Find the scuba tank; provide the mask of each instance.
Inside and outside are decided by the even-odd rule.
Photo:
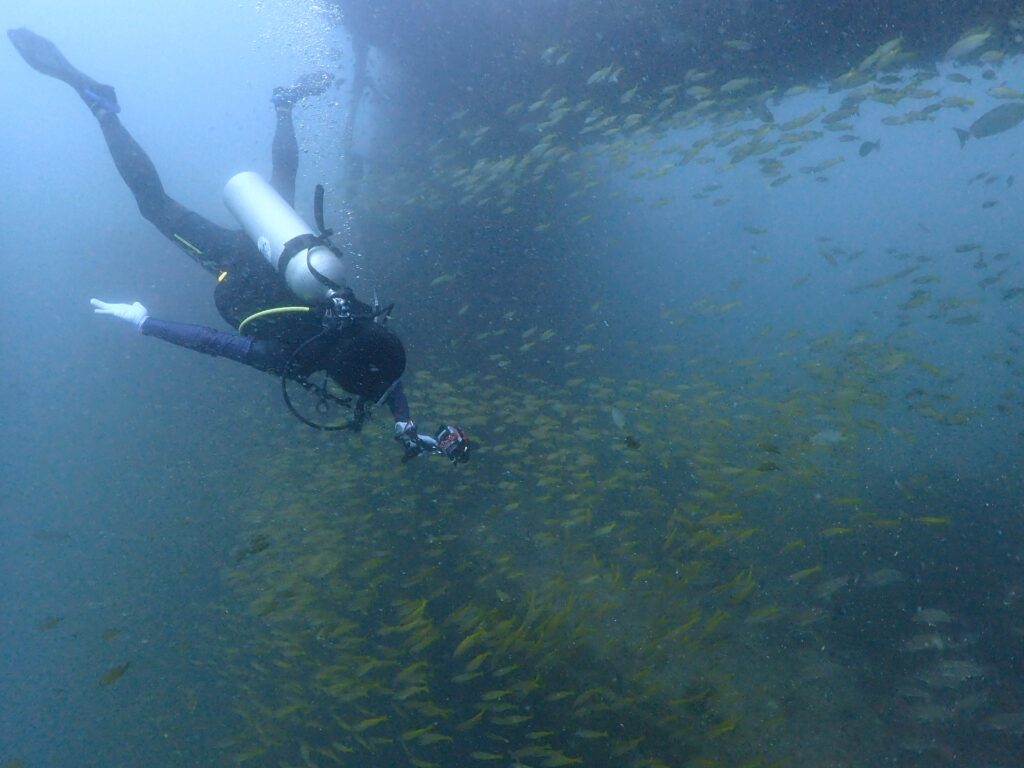
[[[381,307],[375,296],[373,306],[359,302],[344,281],[343,253],[329,240],[332,233],[323,223],[323,186],[317,185],[314,198],[314,214],[319,233],[315,233],[274,188],[255,172],[242,172],[229,179],[223,193],[225,204],[257,247],[265,262],[254,260],[255,266],[232,277],[226,272],[220,276],[238,286],[235,293],[217,304],[222,315],[231,322],[240,314],[230,299],[244,293],[251,282],[258,291],[266,291],[269,282],[279,287],[265,296],[270,301],[282,299],[281,305],[258,310],[238,322],[238,333],[252,333],[251,321],[274,322],[280,317],[302,317],[300,323],[290,319],[286,330],[278,329],[271,336],[295,348],[280,372],[282,396],[291,413],[302,422],[319,430],[360,430],[373,402],[383,402],[405,369],[405,352],[398,337],[383,328],[394,305]],[[292,381],[312,397],[316,414],[304,415],[294,406],[287,382]],[[305,350],[315,351],[318,344],[326,347],[315,355],[318,365],[298,365]],[[340,424],[328,419],[337,408],[351,410],[352,416]],[[278,292],[290,292],[308,306],[297,306]],[[332,393],[329,379],[352,397]],[[323,383],[317,383],[310,377],[323,373]]]
[[[253,172],[242,172],[232,177],[224,187],[223,195],[225,204],[272,268],[282,276],[290,289],[298,298],[310,304],[322,302],[343,285],[344,269],[340,251],[327,240],[326,233],[316,234],[284,199],[260,176]]]

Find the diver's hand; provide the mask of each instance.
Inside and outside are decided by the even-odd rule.
[[[148,311],[142,304],[136,301],[132,304],[114,303],[108,303],[94,298],[90,301],[96,314],[102,314],[111,315],[132,324],[141,331],[142,325],[148,317]]]
[[[415,423],[410,420],[405,421],[396,421],[394,427],[394,433],[395,439],[405,448],[405,459],[407,460],[416,456],[423,451],[423,446],[420,440]]]
[[[437,452],[437,445],[434,439],[428,435],[418,434],[415,422],[410,421],[396,421],[394,430],[396,441],[400,442],[406,451],[403,457],[403,463],[408,461],[424,453]]]

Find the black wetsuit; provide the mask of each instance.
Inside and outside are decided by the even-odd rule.
[[[102,112],[97,117],[117,169],[135,197],[141,214],[209,273],[219,278],[214,297],[220,315],[233,327],[253,313],[266,308],[293,305],[297,301],[281,276],[270,266],[244,232],[221,227],[168,197],[153,163],[113,112]],[[290,361],[298,373],[324,368],[335,380],[344,379],[343,371],[331,369],[341,365],[337,338],[328,335],[304,348],[295,360],[291,359],[298,346],[321,330],[320,318],[311,313],[286,315],[273,320],[268,330],[255,337],[223,332],[203,326],[149,318],[141,326],[142,333],[200,352],[233,360],[267,372],[281,373]],[[290,104],[277,106],[277,123],[272,150],[273,168],[271,184],[290,205],[294,204],[298,151]],[[386,401],[396,421],[409,421],[407,401],[400,382],[391,388]],[[353,392],[372,399],[380,393]],[[348,331],[349,337],[360,332],[359,324]]]

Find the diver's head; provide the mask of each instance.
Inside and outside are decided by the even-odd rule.
[[[351,323],[342,330],[332,352],[331,377],[348,392],[370,400],[379,400],[392,384],[399,379],[404,371],[406,362],[404,348],[396,334],[379,324],[364,318]]]

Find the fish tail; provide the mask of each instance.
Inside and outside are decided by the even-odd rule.
[[[959,138],[960,144],[961,149],[963,149],[971,135],[969,131],[956,128],[954,130]]]

